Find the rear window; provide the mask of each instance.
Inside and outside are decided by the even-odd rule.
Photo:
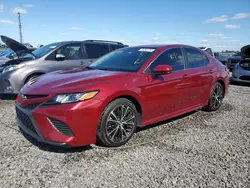
[[[114,50],[119,49],[124,47],[125,46],[117,45],[111,45],[111,49]]]
[[[208,59],[201,51],[194,49],[189,48],[185,48],[185,50],[187,57],[188,62],[188,66],[189,70],[191,68],[196,68],[203,67],[209,64],[209,60]]]
[[[109,53],[109,46],[106,44],[85,44],[87,53],[89,59],[96,59],[108,53]]]

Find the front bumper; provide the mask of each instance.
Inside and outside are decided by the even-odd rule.
[[[16,84],[13,80],[12,78],[12,74],[11,72],[7,72],[5,73],[0,73],[0,94],[17,94],[19,93],[19,89]]]
[[[250,70],[245,69],[241,68],[238,64],[233,71],[232,74],[231,80],[236,82],[249,83],[250,83]]]
[[[81,146],[85,146],[96,142],[96,130],[102,109],[102,101],[93,99],[93,100],[84,101],[79,103],[67,104],[56,106],[44,106],[40,105],[36,106],[32,109],[28,108],[24,108],[16,101],[17,122],[20,128],[26,133],[40,142],[58,146],[76,147]],[[50,118],[62,123],[64,127],[58,130],[57,124],[53,124],[50,120]],[[74,134],[70,135],[65,134],[65,128],[67,128]]]

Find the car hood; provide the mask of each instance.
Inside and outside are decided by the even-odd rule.
[[[15,52],[17,53],[21,51],[25,51],[29,49],[28,48],[22,44],[8,37],[4,36],[0,35],[2,36],[0,36],[3,43],[4,43],[11,49]]]
[[[248,58],[250,58],[250,45],[247,45],[241,48],[241,56],[243,59]]]
[[[215,58],[221,61],[225,61],[228,60],[228,56],[218,56]]]
[[[82,91],[87,88],[91,90],[93,86],[101,85],[107,82],[116,81],[122,76],[126,76],[128,73],[113,71],[95,70],[81,69],[77,68],[79,69],[63,70],[49,73],[44,75],[40,77],[36,80],[27,84],[23,89],[24,90],[20,91],[26,94],[42,94],[61,93],[82,92]]]
[[[241,56],[229,56],[228,59],[232,59],[239,60],[241,59]]]

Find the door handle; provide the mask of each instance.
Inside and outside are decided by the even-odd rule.
[[[183,77],[183,79],[187,79],[191,77],[187,74],[184,74]]]
[[[209,72],[211,74],[215,73],[213,72],[215,71],[211,69]]]

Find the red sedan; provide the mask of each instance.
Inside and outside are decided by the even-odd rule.
[[[229,71],[223,64],[205,52],[193,47],[185,45],[155,45],[151,46],[142,46],[122,48],[112,52],[100,58],[84,69],[63,70],[46,74],[26,84],[18,96],[16,102],[16,106],[17,120],[20,128],[25,132],[38,140],[38,141],[56,145],[65,145],[73,147],[87,145],[97,142],[108,147],[116,147],[124,144],[131,138],[137,127],[142,127],[171,118],[199,109],[204,109],[208,111],[214,111],[220,108],[223,100],[228,91],[229,83]]]

